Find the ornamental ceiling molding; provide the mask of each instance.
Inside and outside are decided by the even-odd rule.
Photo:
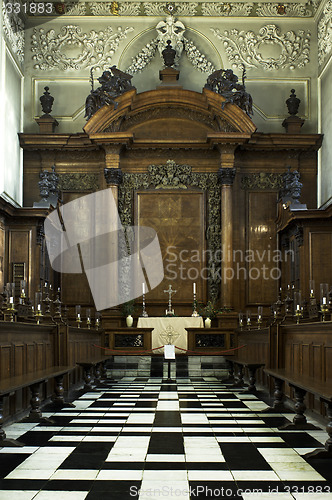
[[[208,2],[204,2],[201,6],[203,16],[224,16],[222,17],[233,16],[246,17],[250,15],[254,7],[254,3],[232,3]]]
[[[130,27],[123,28],[119,26],[115,31],[110,26],[99,32],[92,30],[88,33],[83,33],[79,26],[71,25],[66,25],[61,27],[59,34],[53,29],[47,31],[43,28],[34,28],[32,36],[31,50],[34,54],[32,58],[35,62],[34,69],[42,70],[59,69],[63,71],[70,69],[77,70],[93,66],[97,69],[107,70],[112,60],[114,54],[118,48],[121,41],[126,38],[128,33],[132,32],[134,28]],[[72,47],[78,48],[76,56],[70,56],[66,54],[67,47],[71,49],[70,54],[72,54]]]
[[[156,29],[158,34],[157,37],[149,41],[132,60],[132,64],[125,71],[131,75],[140,72],[151,62],[158,49],[161,56],[163,50],[167,45],[166,41],[170,40],[177,53],[174,66],[176,67],[183,51],[185,52],[191,64],[198,70],[204,73],[210,74],[215,71],[215,67],[190,39],[184,36],[185,29],[185,25],[172,16],[168,16],[165,21],[161,21],[157,24]]]
[[[216,37],[223,42],[228,61],[231,62],[234,68],[240,68],[247,67],[258,68],[262,67],[266,70],[273,70],[302,68],[309,62],[310,44],[310,32],[302,30],[295,32],[290,30],[283,34],[278,26],[273,24],[269,24],[262,27],[257,34],[252,31],[240,31],[236,29],[226,30],[222,32],[218,29],[212,27],[211,30]],[[275,45],[279,47],[281,53],[278,58],[271,57],[263,58],[261,51],[261,45]]]
[[[318,24],[318,62],[321,67],[327,57],[331,53],[332,45],[332,0],[328,0],[323,10],[322,16]]]
[[[260,17],[312,17],[314,13],[312,9],[308,8],[308,4],[288,3],[258,3],[256,9],[256,14]]]
[[[303,3],[291,3],[271,2],[267,3],[243,2],[150,2],[146,1],[140,2],[133,2],[127,1],[123,2],[109,1],[54,3],[51,12],[44,12],[43,15],[50,17],[71,16],[163,16],[167,13],[171,13],[180,16],[240,17],[311,17],[315,15],[320,4],[320,0],[311,0],[307,2],[303,0]]]
[[[120,4],[116,2],[89,2],[89,7],[92,15],[97,16],[108,16],[112,15],[127,16],[137,16],[141,14],[141,2],[121,2]]]
[[[163,3],[157,2],[152,3],[150,2],[143,2],[143,6],[145,15],[150,16],[163,16],[167,13],[174,12],[178,16],[196,16],[197,12],[198,3],[190,2],[167,2]]]
[[[3,32],[10,48],[12,52],[20,63],[23,64],[24,60],[24,48],[25,44],[24,29],[24,23],[18,14],[11,12],[6,8],[6,4],[4,2],[2,5]]]

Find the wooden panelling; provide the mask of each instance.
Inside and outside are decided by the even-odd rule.
[[[309,236],[310,264],[310,278],[315,281],[316,295],[319,299],[319,283],[329,283],[332,287],[332,267],[331,263],[332,247],[332,228],[330,232],[322,232],[310,231]]]
[[[15,376],[18,376],[23,375],[26,369],[25,355],[25,349],[28,345],[29,344],[25,345],[24,343],[15,343],[17,342],[13,343],[13,354],[14,368],[14,372]],[[34,354],[33,347],[32,347],[30,356],[26,356],[29,361],[30,357],[34,360]],[[26,372],[30,372],[34,371],[34,363],[33,363],[30,370]]]
[[[253,305],[259,304],[264,305],[269,305],[274,302],[276,296],[278,273],[278,263],[273,260],[276,255],[274,252],[278,249],[276,235],[275,220],[277,212],[277,193],[273,191],[260,190],[262,191],[248,191],[247,196],[247,251],[245,257],[246,272],[247,292],[247,303]]]
[[[324,360],[325,364],[324,368],[325,374],[325,380],[327,380],[332,381],[332,345],[328,346],[324,346],[323,351],[324,349]]]
[[[172,191],[164,190],[138,192],[135,205],[135,221],[137,225],[151,227],[157,231],[163,259],[165,276],[163,281],[149,293],[149,301],[167,304],[168,298],[164,292],[170,283],[177,292],[172,298],[174,304],[183,302],[192,296],[193,282],[197,282],[197,300],[203,301],[206,293],[206,279],[203,279],[201,271],[208,266],[204,259],[205,253],[205,197],[203,192],[177,189]]]
[[[318,323],[305,323],[301,325],[285,325],[280,328],[280,347],[281,354],[280,359],[279,368],[285,368],[293,373],[297,375],[313,376],[319,380],[328,380],[328,373],[332,381],[331,373],[332,353],[332,322]]]
[[[11,344],[5,344],[5,343],[0,345],[0,361],[1,359],[0,368],[0,375],[1,379],[5,379],[10,377],[11,375],[11,354],[12,348]]]

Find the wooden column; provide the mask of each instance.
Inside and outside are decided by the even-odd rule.
[[[236,170],[234,167],[234,146],[227,148],[221,146],[221,167],[218,173],[219,181],[221,185],[221,248],[222,252],[221,275],[221,306],[227,308],[232,308],[232,297],[234,273],[233,264],[233,231],[232,208],[232,188]]]
[[[111,189],[115,202],[117,208],[118,206],[118,193],[119,185],[121,184],[123,176],[120,166],[120,153],[122,148],[122,144],[112,144],[103,146],[105,153],[105,160],[104,177],[107,188]],[[119,290],[119,277],[117,273],[110,284],[112,288],[112,294],[118,294]],[[116,213],[112,214],[110,210],[110,221],[115,221],[113,225],[111,222],[111,228],[116,232],[119,228],[117,223],[118,215],[118,209]],[[118,260],[118,248],[113,248],[111,258],[113,262]]]

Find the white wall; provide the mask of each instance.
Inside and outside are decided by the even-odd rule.
[[[321,131],[324,135],[323,143],[320,154],[320,165],[321,187],[321,196],[320,205],[332,203],[332,117],[332,58],[331,56],[325,69],[320,78],[321,102]]]
[[[12,47],[7,25],[6,33],[3,26],[3,18],[1,18],[0,45],[0,86],[2,101],[2,110],[0,116],[0,196],[15,205],[22,205],[22,151],[19,145],[18,132],[23,131],[23,107],[22,103],[23,91],[23,73],[21,69],[21,65]]]

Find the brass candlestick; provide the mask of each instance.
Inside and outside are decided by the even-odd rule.
[[[35,310],[35,315],[34,315],[37,321],[37,325],[40,325],[40,322],[43,316],[41,309],[41,308],[40,304],[38,309],[38,306],[36,312]]]
[[[10,322],[14,322],[14,318],[15,314],[17,311],[14,306],[14,303],[12,302],[10,302],[8,307],[6,311],[10,316]],[[11,299],[13,299],[12,296]]]
[[[326,321],[325,317],[328,312],[329,312],[329,308],[328,308],[327,304],[321,304],[320,309],[320,311],[322,315],[322,321],[324,322]]]
[[[299,324],[300,322],[300,320],[303,316],[302,310],[300,309],[296,309],[295,312],[296,324]]]
[[[87,309],[86,310],[86,320],[87,328],[90,329],[91,329],[91,309],[89,308]]]

